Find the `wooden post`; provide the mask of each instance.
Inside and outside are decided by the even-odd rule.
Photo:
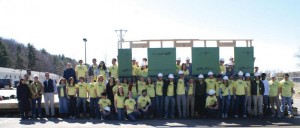
[[[204,47],[206,47],[206,40],[204,40]]]
[[[163,46],[163,41],[161,39],[160,43],[161,49]]]

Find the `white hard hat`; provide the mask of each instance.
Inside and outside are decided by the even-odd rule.
[[[179,70],[178,73],[179,75],[183,75],[181,74],[185,73],[181,70]]]
[[[159,72],[158,77],[162,77],[163,75],[164,74],[160,73]]]
[[[213,75],[213,73],[214,72],[210,71],[209,70],[208,75]]]
[[[181,61],[181,58],[179,57],[178,56],[177,61]]]
[[[243,72],[241,71],[239,71],[238,74],[239,76],[243,76]]]
[[[250,73],[246,73],[245,75],[246,77],[250,77]]]
[[[261,73],[257,72],[253,75],[257,77],[258,76],[260,76],[260,74]]]
[[[174,78],[174,75],[173,74],[169,74],[168,78]]]
[[[35,73],[33,77],[35,78],[36,77],[40,77],[36,74]]]
[[[190,60],[189,56],[188,58],[187,56],[186,60]]]
[[[208,93],[210,95],[214,95],[215,94],[215,90],[211,89],[210,89]]]
[[[224,80],[228,80],[228,76],[224,76],[223,79]]]
[[[134,58],[133,56],[132,60],[136,60],[135,56]]]
[[[232,63],[231,61],[227,64],[231,66],[234,65],[233,62]]]
[[[204,76],[201,74],[199,74],[198,78],[201,79],[202,78],[203,80]]]
[[[110,111],[110,107],[105,107],[104,110],[108,111],[109,113]]]
[[[276,77],[276,74],[275,73],[271,73],[270,76],[271,77]]]
[[[230,55],[229,59],[233,59],[232,55],[231,57]]]
[[[220,61],[225,62],[224,58],[221,58]]]

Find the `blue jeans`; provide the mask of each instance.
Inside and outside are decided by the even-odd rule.
[[[123,120],[124,118],[124,108],[117,108],[118,114],[117,112],[118,120]]]
[[[236,106],[234,107],[236,107],[235,111],[235,115],[239,115],[239,109],[242,108],[241,109],[242,115],[246,115],[245,102],[245,95],[236,95]],[[239,106],[241,105],[241,107]]]
[[[41,98],[34,98],[36,99],[32,99],[32,115],[35,116],[37,115],[36,110],[36,103],[37,105],[38,115],[41,115]]]
[[[59,97],[59,113],[68,113],[68,99],[65,97]]]
[[[178,115],[180,119],[183,115],[184,118],[186,118],[186,109],[187,111],[186,107],[187,103],[186,102],[186,95],[185,94],[181,95],[177,95],[177,101]]]
[[[163,102],[163,96],[160,96],[156,95],[156,113],[157,115],[155,116],[160,117],[162,116]]]
[[[174,117],[175,109],[175,100],[174,96],[165,96],[165,117],[168,117],[169,113],[169,109],[170,111],[170,116],[173,117]]]
[[[222,101],[222,114],[228,114],[230,107],[230,98],[229,97],[231,96],[223,96]]]
[[[77,103],[76,108],[77,106],[77,113],[78,117],[80,113],[80,107],[82,103],[83,105],[83,113],[85,116],[86,112],[86,104],[87,98],[80,98],[79,96]]]
[[[137,117],[141,114],[140,113],[135,111],[127,115],[130,121],[131,121],[135,122]]]
[[[97,116],[96,114],[97,118],[100,118],[101,113],[100,108],[98,103],[101,98],[96,98],[96,112]]]
[[[282,101],[281,108],[281,112],[284,113],[285,109],[285,102],[287,102],[288,107],[287,112],[288,110],[288,114],[291,114],[292,107],[291,100],[292,102],[291,97],[286,97],[282,96]]]
[[[90,98],[90,105],[89,103],[90,107],[90,115],[93,117],[98,113],[96,108],[99,108],[97,107],[98,101],[97,103],[97,98]]]

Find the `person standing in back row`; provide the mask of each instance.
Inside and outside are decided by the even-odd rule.
[[[49,116],[49,105],[50,103],[51,113],[51,117],[53,118],[55,116],[54,99],[54,93],[57,92],[56,87],[56,82],[54,80],[50,79],[49,73],[47,72],[46,71],[45,76],[46,80],[43,82],[44,92],[44,96],[45,106],[46,116],[50,117]]]
[[[186,66],[189,71],[189,74],[193,75],[192,74],[192,63],[190,62],[190,58],[188,56],[186,59]]]
[[[86,79],[87,72],[87,68],[84,64],[83,66],[83,61],[81,60],[79,60],[79,65],[77,65],[75,69],[76,74],[76,78],[78,81],[80,77],[84,77],[82,78]],[[76,84],[78,82],[77,80]]]

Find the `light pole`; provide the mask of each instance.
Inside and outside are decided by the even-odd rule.
[[[85,38],[83,38],[83,40],[85,43],[85,65],[87,61],[86,60],[86,45],[87,39]]]

